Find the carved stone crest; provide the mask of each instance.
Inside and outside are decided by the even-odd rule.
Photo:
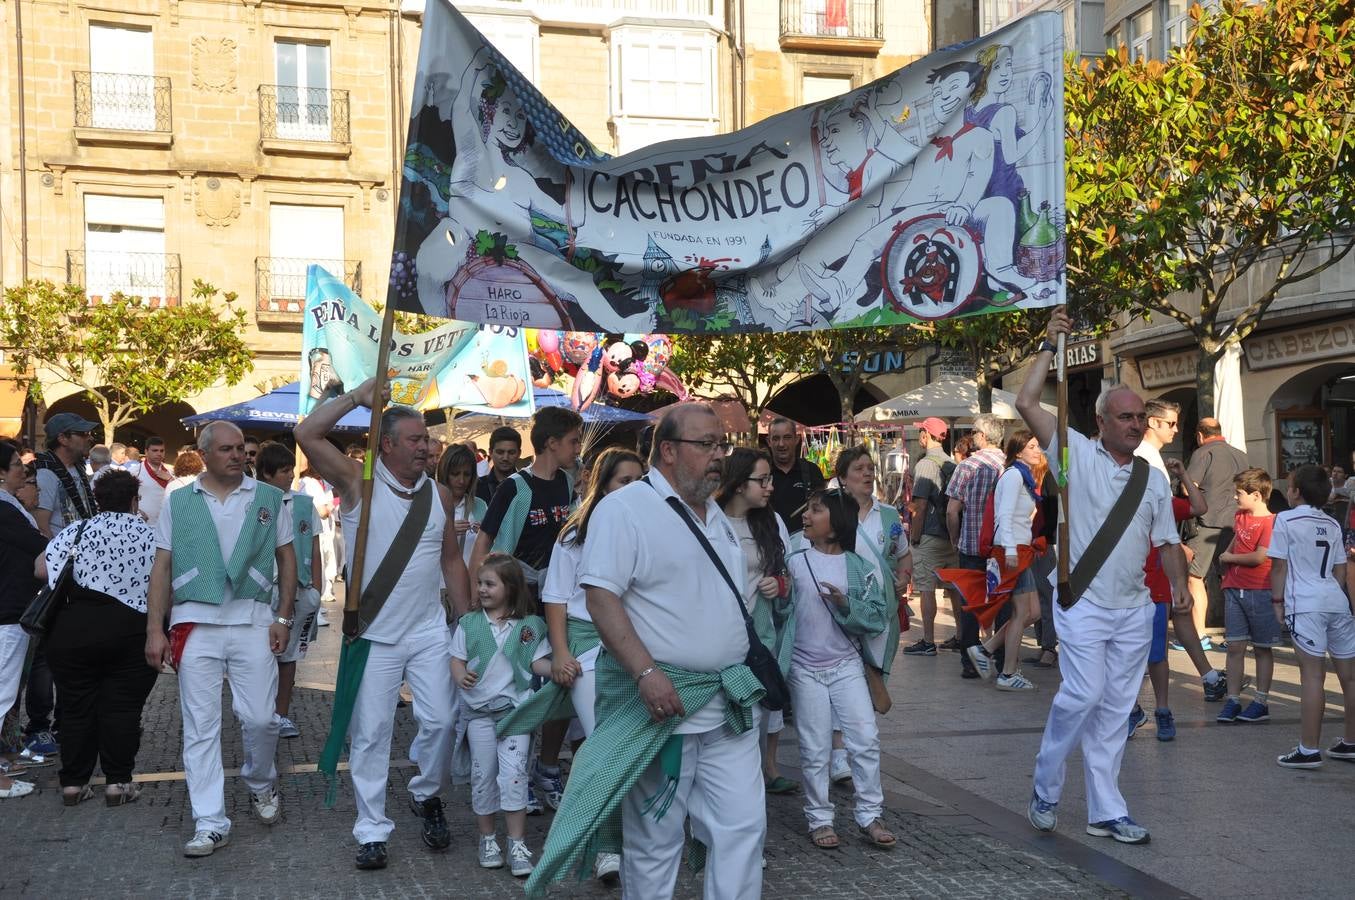
[[[191,65],[194,89],[233,94],[236,90],[237,66],[237,43],[233,39],[221,37],[196,36],[192,42],[192,60]]]
[[[240,216],[240,206],[241,192],[238,184],[213,177],[204,179],[199,179],[195,193],[195,213],[210,227],[227,227]]]

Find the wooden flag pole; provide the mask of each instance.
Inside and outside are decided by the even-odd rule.
[[[393,335],[395,308],[389,297],[384,310],[370,414],[367,448],[364,459],[358,531],[355,537],[354,559],[345,584],[346,592],[342,629],[346,638],[353,639],[358,636],[358,613],[360,602],[373,490],[374,467],[380,444],[380,426],[385,404],[384,397],[388,381],[387,369]]]
[[[1056,350],[1057,396],[1057,434],[1056,439],[1059,453],[1057,482],[1060,500],[1060,516],[1057,531],[1058,552],[1057,565],[1058,601],[1066,608],[1071,605],[1069,584],[1070,572],[1068,469],[1070,458],[1068,447],[1068,388],[1066,366],[1066,334],[1059,333],[1057,340]]]

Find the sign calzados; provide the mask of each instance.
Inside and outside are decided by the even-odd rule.
[[[392,402],[422,410],[447,408],[515,417],[530,417],[534,411],[524,335],[517,328],[453,322],[433,331],[410,335],[394,331],[388,371]],[[322,267],[311,265],[307,273],[307,302],[304,316],[300,404],[300,415],[307,415],[328,390],[341,392],[366,380],[376,368],[383,317]]]
[[[429,0],[425,14],[398,218],[391,295],[398,308],[464,320],[570,331],[710,333],[871,326],[1053,305],[1064,301],[1063,20],[1055,13],[1030,15],[975,42],[943,50],[848,94],[779,114],[733,134],[668,141],[613,158],[596,150],[447,0]]]

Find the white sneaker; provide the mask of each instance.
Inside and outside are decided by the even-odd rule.
[[[480,839],[478,861],[480,866],[487,869],[500,868],[504,865],[503,855],[497,841],[497,835],[482,835]]]
[[[316,627],[326,627],[330,624],[323,609],[318,609],[316,613],[315,620]]]
[[[835,783],[846,782],[852,778],[846,749],[836,750],[831,751],[830,764],[830,780]]]
[[[595,878],[607,885],[615,884],[619,880],[620,864],[620,854],[603,852],[597,855],[595,863]]]
[[[212,831],[200,830],[184,845],[184,855],[188,857],[202,857],[209,856],[215,851],[228,845],[229,841],[229,833],[224,833]]]
[[[510,871],[514,877],[526,877],[532,873],[534,866],[531,853],[527,847],[525,840],[508,838]]]
[[[1019,671],[1009,675],[1001,673],[996,680],[996,689],[1002,691],[1032,691],[1037,689],[1036,685],[1028,680]]]
[[[993,667],[990,655],[983,649],[982,645],[977,644],[966,648],[966,653],[983,680],[991,680],[993,676]]]
[[[291,739],[299,737],[301,733],[295,723],[286,716],[279,716],[279,737],[285,739]]]
[[[280,817],[281,803],[280,796],[275,788],[271,788],[258,794],[251,793],[251,808],[254,814],[263,824],[270,825],[275,823]]]
[[[14,799],[25,796],[32,793],[35,789],[35,783],[12,779],[10,788],[0,788],[0,799]]]

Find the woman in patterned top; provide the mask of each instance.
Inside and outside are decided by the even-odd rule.
[[[137,513],[138,479],[129,472],[112,472],[98,480],[93,489],[99,513],[86,521],[68,526],[53,539],[46,551],[47,578],[54,583],[69,557],[75,556],[69,602],[57,615],[44,645],[62,703],[62,767],[59,773],[63,803],[72,806],[94,796],[89,783],[97,759],[106,778],[105,803],[113,807],[137,800],[141,788],[132,781],[132,771],[139,746],[141,711],[159,673],[146,665],[144,654],[149,577],[155,554],[154,531]]]

